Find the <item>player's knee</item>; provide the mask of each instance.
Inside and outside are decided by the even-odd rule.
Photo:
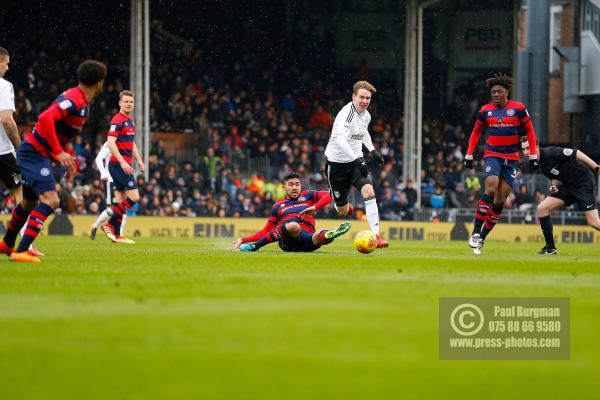
[[[594,227],[600,227],[600,219],[596,213],[588,212],[586,215],[587,224]]]
[[[286,229],[290,234],[294,235],[300,232],[301,229],[299,224],[296,222],[290,222],[285,225]]]
[[[361,189],[361,193],[364,200],[365,199],[374,198],[375,196],[374,190],[372,185],[366,185]]]
[[[538,216],[543,217],[547,216],[550,212],[545,205],[541,204],[540,203],[537,207]]]
[[[36,199],[36,201],[28,200],[24,198],[22,201],[21,205],[24,211],[29,212],[30,212],[37,206],[38,202]]]
[[[337,206],[336,209],[338,216],[343,217],[347,215],[349,211],[349,207],[347,203],[346,205],[342,206]]]
[[[140,197],[139,192],[135,191],[136,192],[129,193],[127,197],[133,201],[134,202],[139,202]]]

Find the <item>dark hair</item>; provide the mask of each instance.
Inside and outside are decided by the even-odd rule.
[[[0,57],[7,56],[9,56],[9,51],[2,47],[0,47]]]
[[[498,85],[500,85],[504,87],[508,90],[510,90],[512,86],[513,82],[513,79],[509,76],[505,74],[501,73],[499,73],[495,74],[486,80],[486,85],[490,90],[493,86]]]
[[[527,136],[521,136],[520,138],[520,142],[523,143],[528,143],[528,139]]]
[[[298,179],[300,180],[301,178],[300,174],[299,174],[295,172],[291,172],[286,175],[285,175],[283,179],[284,183],[292,179]]]
[[[107,68],[105,64],[95,60],[86,60],[78,67],[77,72],[78,79],[81,84],[88,86],[92,86],[104,80],[106,76],[107,72]]]

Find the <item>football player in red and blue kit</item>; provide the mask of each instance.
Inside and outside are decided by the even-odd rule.
[[[479,111],[476,123],[471,135],[467,152],[464,161],[465,168],[473,169],[473,153],[484,130],[488,133],[484,153],[484,165],[485,191],[479,200],[475,216],[473,233],[468,243],[474,250],[475,254],[479,254],[485,239],[500,218],[504,203],[511,191],[514,180],[517,176],[517,168],[520,155],[520,137],[525,133],[531,148],[536,148],[536,139],[534,129],[529,115],[525,106],[521,103],[508,98],[513,81],[509,76],[502,74],[497,74],[486,80],[486,86],[490,89],[492,102],[483,106]],[[538,156],[534,153],[529,156],[530,169],[535,170],[539,168]]]
[[[299,174],[292,172],[284,177],[284,189],[287,196],[273,205],[269,219],[263,229],[250,236],[237,239],[234,245],[244,252],[255,251],[268,244],[277,241],[282,250],[288,252],[312,252],[324,245],[331,243],[334,239],[350,231],[350,223],[346,222],[329,231],[325,230],[315,232],[315,223],[313,215],[320,209],[330,203],[332,199],[328,191],[314,191],[310,190],[302,191],[301,183]]]
[[[134,168],[131,164],[134,158],[137,162],[140,169],[143,172],[145,167],[135,142],[135,124],[131,116],[135,102],[135,96],[133,92],[125,90],[120,93],[119,106],[120,110],[111,121],[107,141],[108,146],[111,152],[108,168],[115,190],[120,194],[119,198],[124,200],[112,208],[112,215],[107,223],[103,225],[103,230],[109,239],[114,242],[134,244],[132,240],[121,235],[121,225],[126,212],[139,201],[139,193]]]
[[[77,73],[79,85],[69,89],[56,98],[50,106],[40,114],[32,133],[25,138],[17,150],[17,160],[23,176],[23,199],[14,209],[6,234],[0,244],[0,251],[9,255],[10,260],[21,262],[40,262],[41,260],[26,251],[42,229],[45,221],[59,205],[59,197],[55,187],[55,179],[52,173],[53,162],[58,163],[67,169],[68,176],[72,178],[76,174],[74,157],[65,151],[67,143],[79,133],[89,116],[89,104],[102,89],[107,70],[103,63],[93,60],[84,61],[78,68]],[[23,237],[15,251],[14,248],[17,234],[27,222]]]

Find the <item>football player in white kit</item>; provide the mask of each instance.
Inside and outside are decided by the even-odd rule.
[[[8,51],[0,46],[0,179],[9,190],[14,199],[16,206],[12,213],[22,214],[23,219],[28,216],[19,205],[23,198],[21,171],[17,163],[15,151],[19,146],[21,141],[17,125],[12,114],[16,111],[14,100],[14,89],[12,84],[3,78],[8,69],[10,58]],[[13,232],[8,235],[6,244],[3,240],[0,244],[0,252],[10,255],[10,253],[14,247],[14,242],[17,232]],[[43,256],[44,254],[30,245],[28,252],[34,256]],[[26,227],[26,223],[21,230],[21,237]]]
[[[116,205],[122,201],[120,192],[112,190],[112,178],[108,170],[108,163],[110,158],[111,152],[107,142],[105,142],[95,159],[96,165],[100,173],[100,179],[106,183],[106,204],[107,206],[98,217],[96,221],[92,225],[90,231],[90,239],[94,240],[96,235],[97,229],[112,216],[113,212],[112,208],[109,206],[113,204],[113,193]],[[127,216],[125,213],[121,225],[121,236],[124,231],[124,227],[126,223]]]
[[[365,202],[367,221],[371,230],[377,237],[377,248],[389,247],[388,242],[382,240],[379,231],[379,214],[372,181],[368,168],[363,157],[362,147],[365,146],[379,167],[385,163],[384,157],[374,148],[368,129],[371,117],[367,109],[370,103],[372,94],[376,91],[373,85],[366,81],[357,81],[353,87],[352,101],[345,105],[337,114],[325,153],[327,160],[327,175],[331,192],[336,210],[341,217],[352,213],[352,207],[349,203],[347,198],[352,185],[359,190]]]

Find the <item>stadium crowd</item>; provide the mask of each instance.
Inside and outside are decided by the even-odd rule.
[[[205,50],[198,45],[184,48],[166,47],[160,49],[161,62],[151,65],[151,131],[156,132],[178,132],[195,135],[197,146],[186,158],[168,158],[162,140],[154,141],[149,162],[150,179],[138,177],[141,199],[134,212],[139,215],[204,216],[266,216],[275,201],[283,196],[280,179],[292,169],[301,174],[305,188],[326,189],[324,151],[335,114],[350,98],[352,82],[359,79],[371,80],[378,89],[370,109],[373,119],[370,129],[374,144],[386,158],[387,163],[381,170],[371,165],[382,219],[410,219],[417,197],[413,181],[401,181],[403,142],[403,121],[396,99],[395,82],[386,80],[386,73],[370,71],[366,63],[341,70],[319,50],[319,46],[333,46],[331,34],[311,32],[301,50],[307,54],[290,56],[282,49],[277,63],[269,62],[270,57],[258,54],[231,57],[227,64],[213,63]],[[18,72],[6,77],[14,83],[16,91],[16,121],[26,132],[38,115],[61,90],[73,85],[73,67],[82,59],[92,56],[107,61],[110,72],[104,91],[92,106],[90,122],[74,141],[72,150],[77,156],[81,171],[74,182],[64,181],[59,189],[62,212],[94,215],[105,207],[105,185],[99,178],[94,159],[105,137],[110,118],[117,112],[118,93],[127,86],[127,60],[78,50],[71,37],[53,41],[65,46],[55,52],[32,53],[23,48],[15,48]],[[488,93],[479,91],[472,85],[457,89],[455,101],[436,117],[426,117],[423,123],[422,207],[474,207],[482,189],[482,179],[472,173],[464,174],[462,160],[476,110]],[[512,198],[508,207],[528,207],[535,201],[523,184]],[[5,191],[0,196],[2,211],[7,213],[15,204]],[[232,54],[245,54],[232,49]]]

